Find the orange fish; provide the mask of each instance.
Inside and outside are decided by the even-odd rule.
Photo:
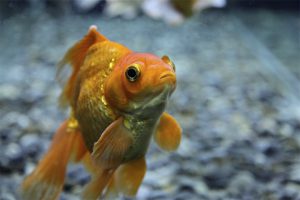
[[[94,200],[100,198],[112,198],[118,195],[135,196],[146,172],[145,156],[152,136],[163,150],[172,151],[178,148],[181,138],[181,128],[172,116],[164,112],[166,104],[176,85],[175,65],[166,55],[161,58],[149,53],[137,53],[118,43],[109,40],[98,32],[96,26],[91,26],[86,36],[70,48],[59,64],[58,76],[68,63],[72,66],[72,73],[65,85],[60,100],[62,105],[71,107],[71,113],[69,118],[62,123],[56,132],[49,150],[31,174],[25,178],[22,184],[22,199],[27,200],[54,200],[58,198],[63,186],[68,161],[82,162],[91,175],[91,181],[85,186],[82,196],[83,200]]]

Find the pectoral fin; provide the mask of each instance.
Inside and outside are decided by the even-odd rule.
[[[133,141],[131,135],[129,131],[123,124],[123,118],[119,118],[106,128],[100,137],[98,141],[94,144],[93,151],[91,157],[92,165],[98,167],[93,170],[93,178],[89,184],[85,188],[83,192],[83,199],[90,200],[94,200],[101,196],[102,192],[109,182],[114,172],[119,166],[123,161],[125,156]]]
[[[92,158],[95,164],[99,166],[104,169],[117,168],[122,162],[126,154],[133,143],[133,139],[128,129],[124,126],[123,122],[123,118],[119,118],[107,127],[99,139],[94,145],[92,154]]]
[[[159,147],[167,151],[173,151],[177,149],[180,143],[181,139],[181,133],[182,131],[180,126],[176,120],[169,114],[165,112],[164,112],[161,117],[155,134],[154,133],[154,138]]]

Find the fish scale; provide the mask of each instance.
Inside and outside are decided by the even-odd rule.
[[[91,152],[93,147],[94,142],[98,139],[103,131],[112,121],[116,119],[115,112],[107,104],[104,94],[104,83],[106,79],[112,71],[114,67],[114,64],[123,51],[127,52],[128,50],[124,47],[118,44],[119,48],[121,48],[122,52],[118,48],[111,47],[113,42],[104,42],[93,45],[87,53],[87,55],[81,70],[79,74],[79,79],[81,76],[84,81],[77,83],[81,85],[81,91],[87,91],[94,90],[89,94],[81,93],[75,101],[78,106],[78,110],[75,114],[80,124],[86,145]],[[91,105],[84,106],[88,104],[84,103],[88,98]],[[89,121],[95,121],[93,126],[90,125]],[[99,89],[93,85],[98,85]],[[79,113],[84,113],[84,116],[83,116]]]

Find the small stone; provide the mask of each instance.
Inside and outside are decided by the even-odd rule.
[[[197,193],[200,194],[206,194],[208,193],[208,189],[206,183],[205,185],[204,181],[200,180],[195,180],[194,183],[194,187]]]
[[[285,137],[289,137],[293,135],[294,131],[293,127],[289,124],[284,124],[280,127],[279,132],[280,134]]]
[[[43,91],[39,91],[43,89],[40,89],[38,90],[33,88],[31,89],[25,91],[27,92],[24,92],[21,99],[24,103],[32,105],[32,104],[37,103],[37,102],[43,100],[41,99],[45,97],[45,93]]]
[[[242,172],[241,172],[234,176],[230,183],[229,187],[231,192],[231,193],[235,194],[239,194],[240,192],[245,193],[247,192],[245,191],[251,191],[252,188],[255,187],[255,180],[252,174],[246,171]]]
[[[23,152],[19,145],[15,143],[10,143],[10,144],[6,146],[2,146],[2,148],[4,149],[0,150],[0,170],[4,172],[11,172],[16,170],[19,171],[24,169],[25,165],[25,161]]]
[[[16,200],[16,198],[11,194],[7,193],[3,193],[1,194],[0,195],[0,200]]]
[[[209,188],[214,189],[224,189],[228,186],[230,179],[234,174],[233,169],[228,166],[222,166],[211,165],[208,169],[203,176],[204,181]]]
[[[284,190],[280,192],[279,191],[280,200],[292,200],[296,199],[298,200],[300,197],[300,186],[298,182],[298,184],[292,183],[288,183],[287,185],[286,183]]]
[[[101,10],[103,10],[106,3],[104,0],[87,0],[83,1],[79,0],[72,0],[73,8],[74,8],[76,12],[83,13],[91,12],[93,10],[97,10],[97,12],[101,12]]]
[[[8,84],[1,84],[0,87],[0,100],[13,100],[18,98],[21,93],[21,88],[16,85]]]
[[[60,200],[80,200],[80,195],[76,195],[70,194],[63,192],[62,192],[60,196]]]
[[[17,131],[10,128],[3,128],[5,129],[1,129],[0,132],[0,143],[5,144],[7,144],[14,141],[15,139],[16,141],[16,137],[18,134],[16,133]]]
[[[258,141],[257,142],[255,145],[255,149],[257,149],[262,153],[264,154],[259,155],[263,157],[261,158],[264,159],[263,156],[264,155],[268,157],[268,158],[273,157],[274,157],[281,151],[280,146],[280,145],[277,141],[273,140],[260,139],[262,140]],[[261,162],[264,163],[264,161]]]
[[[82,165],[75,165],[73,164],[68,167],[67,176],[65,183],[64,189],[65,191],[69,191],[73,189],[74,186],[81,185],[81,186],[85,185],[89,181],[91,177],[87,173]]]
[[[42,148],[41,149],[42,144],[41,141],[36,134],[27,134],[23,136],[22,137],[20,140],[20,144],[22,148],[24,153],[30,157],[36,157],[41,150]]]
[[[300,184],[300,163],[296,163],[298,164],[295,164],[292,168],[290,172],[290,179],[296,182],[299,182]]]
[[[136,196],[137,199],[147,199],[147,196],[148,198],[151,194],[152,192],[152,189],[148,186],[146,184],[142,184],[140,187]]]
[[[268,145],[264,150],[263,153],[268,157],[272,157],[276,155],[280,150],[278,147],[279,146],[271,145],[272,144]]]
[[[260,135],[265,136],[274,135],[275,132],[276,134],[277,128],[276,124],[277,125],[275,120],[271,118],[266,118],[264,119],[259,122],[258,122],[256,127],[254,127],[255,129]]]
[[[154,192],[153,190],[151,194],[148,198],[148,199],[155,200],[162,200],[167,199],[167,196],[165,192],[159,191],[154,190]]]
[[[195,190],[193,185],[189,184],[181,184],[178,189],[178,192],[181,193],[182,192],[195,193]]]
[[[179,192],[175,195],[173,199],[176,200],[195,200],[200,198],[198,197],[196,197],[198,196],[194,194],[187,191],[183,191]]]
[[[26,114],[25,115],[21,113],[13,111],[12,111],[8,113],[2,118],[2,119],[6,124],[12,126],[16,125],[21,129],[23,129],[29,126],[30,125],[30,121]]]

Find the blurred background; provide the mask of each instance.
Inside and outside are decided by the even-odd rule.
[[[175,116],[183,128],[183,138],[179,150],[173,153],[164,153],[152,142],[147,157],[148,171],[136,199],[170,200],[201,199],[205,200],[242,199],[249,200],[254,199],[287,200],[300,199],[300,26],[300,2],[295,0],[122,0],[0,0],[0,200],[9,200],[22,199],[18,194],[18,188],[24,176],[33,170],[37,163],[49,146],[53,133],[67,114],[58,108],[57,99],[61,90],[55,79],[56,65],[70,46],[85,35],[90,25],[97,25],[99,30],[110,39],[119,42],[136,51],[153,53],[160,56],[167,54],[175,62],[178,79],[178,87],[171,99],[167,110]],[[89,176],[80,165],[70,165],[60,200],[79,200],[83,185],[89,181]]]

